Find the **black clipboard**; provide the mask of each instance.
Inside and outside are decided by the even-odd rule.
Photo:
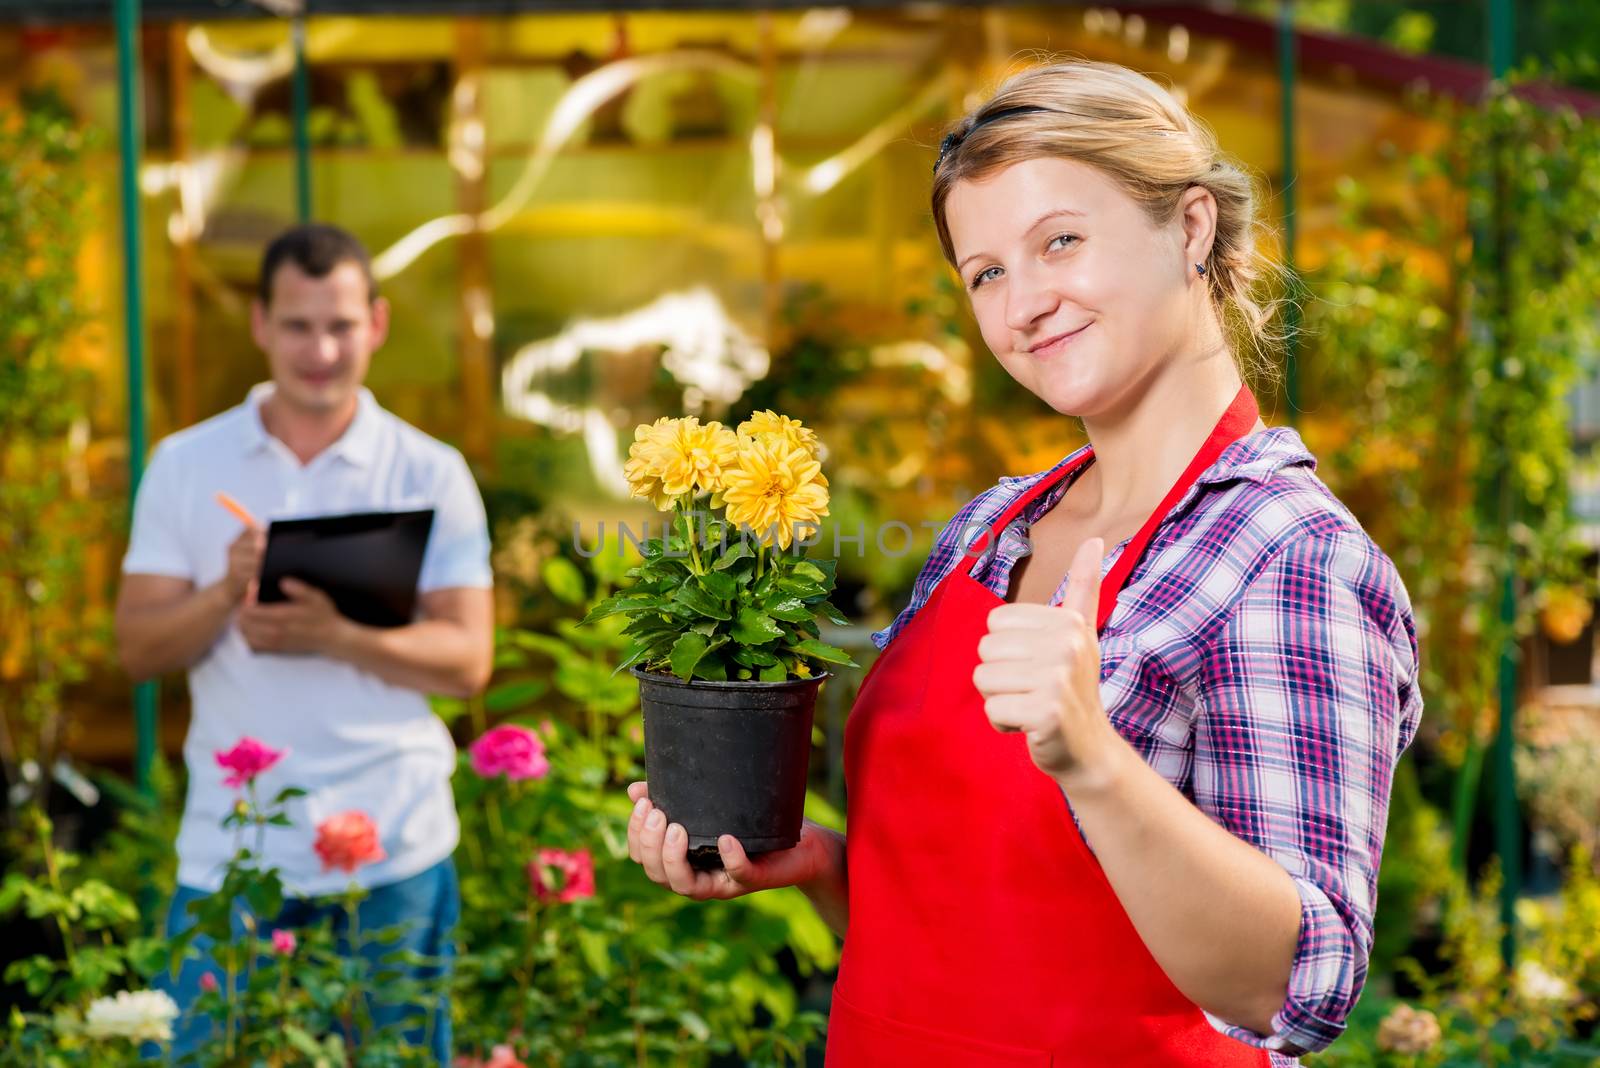
[[[365,513],[271,521],[256,595],[261,603],[286,602],[279,580],[288,576],[327,592],[341,614],[354,621],[377,627],[397,627],[413,622],[422,562],[434,518],[433,508],[418,511]]]

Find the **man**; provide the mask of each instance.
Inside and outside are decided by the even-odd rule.
[[[324,869],[312,847],[316,825],[336,813],[361,809],[377,824],[384,857],[353,876],[369,891],[358,918],[362,930],[406,924],[404,947],[447,963],[460,902],[451,855],[459,837],[450,783],[455,754],[448,731],[431,711],[424,694],[472,695],[485,686],[492,663],[492,607],[489,541],[482,501],[462,456],[381,408],[362,384],[374,353],[386,340],[390,308],[376,293],[367,253],[351,235],[327,225],[290,229],[265,250],[251,323],[254,341],[266,355],[272,381],[255,387],[243,404],[160,442],[138,495],[115,620],[121,656],[128,672],[140,680],[187,668],[193,716],[184,750],[190,781],[178,843],[178,888],[167,919],[169,936],[192,926],[189,903],[217,890],[235,842],[219,825],[236,800],[213,756],[248,735],[288,754],[258,782],[263,799],[292,784],[309,792],[291,805],[292,828],[269,828],[264,853],[295,898],[265,925],[296,925],[323,914],[309,898],[344,890],[352,876]],[[254,594],[266,539],[262,524],[273,518],[434,507],[436,511],[419,581],[419,620],[388,630],[349,621],[317,589],[285,583],[286,603],[257,604]],[[170,992],[187,1009],[213,962],[188,961]],[[449,1013],[441,1000],[427,1029],[440,1065],[449,1064]],[[180,1055],[203,1039],[207,1023],[184,1014],[173,1045]],[[241,503],[257,522],[247,525],[214,500],[220,490]]]

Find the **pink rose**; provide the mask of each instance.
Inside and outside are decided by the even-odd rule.
[[[484,778],[492,778],[502,774],[513,780],[542,778],[550,770],[543,743],[535,733],[524,727],[512,724],[503,724],[484,733],[470,747],[471,764],[475,773]]]
[[[216,993],[220,988],[219,982],[216,976],[213,972],[207,971],[202,974],[199,981],[199,988],[204,993]]]
[[[321,859],[324,871],[340,868],[350,873],[365,864],[385,859],[386,855],[380,843],[376,826],[367,814],[357,809],[330,816],[318,826],[314,849]]]
[[[240,739],[233,748],[215,753],[215,759],[220,767],[232,773],[224,779],[224,785],[230,788],[238,788],[244,786],[269,769],[287,754],[288,750],[273,750],[253,737],[245,736]]]
[[[595,895],[593,859],[588,849],[582,849],[570,852],[557,849],[545,848],[539,850],[536,857],[528,866],[528,876],[531,887],[540,901],[547,903],[568,903]]]
[[[297,939],[292,931],[280,928],[273,931],[272,936],[272,945],[275,952],[282,956],[288,956],[293,954],[297,946]]]
[[[485,1061],[465,1055],[458,1056],[455,1062],[455,1068],[528,1068],[516,1055],[512,1046],[507,1043],[494,1046],[489,1060]]]

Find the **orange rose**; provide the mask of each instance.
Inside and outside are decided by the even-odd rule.
[[[340,868],[352,874],[360,866],[385,859],[386,855],[380,843],[376,826],[367,814],[357,809],[330,816],[318,826],[314,848],[322,861],[324,871]]]

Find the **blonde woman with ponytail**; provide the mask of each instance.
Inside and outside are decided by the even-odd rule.
[[[966,288],[981,335],[1005,370],[1060,414],[1082,420],[1091,443],[1043,473],[1006,479],[969,503],[939,538],[906,610],[875,639],[883,651],[864,683],[847,725],[848,838],[810,825],[799,847],[753,858],[724,837],[722,872],[691,871],[682,829],[651,808],[645,783],[634,784],[629,848],[653,880],[697,899],[798,884],[845,941],[830,1019],[828,1064],[837,1068],[1053,1066],[1135,1068],[1287,1065],[1338,1037],[1364,983],[1392,773],[1421,716],[1415,631],[1408,597],[1392,564],[1315,474],[1315,460],[1292,429],[1262,423],[1242,365],[1266,350],[1271,305],[1255,292],[1264,273],[1253,187],[1208,131],[1156,82],[1120,66],[1074,61],[1016,75],[944,137],[934,169],[931,209],[944,253]]]

